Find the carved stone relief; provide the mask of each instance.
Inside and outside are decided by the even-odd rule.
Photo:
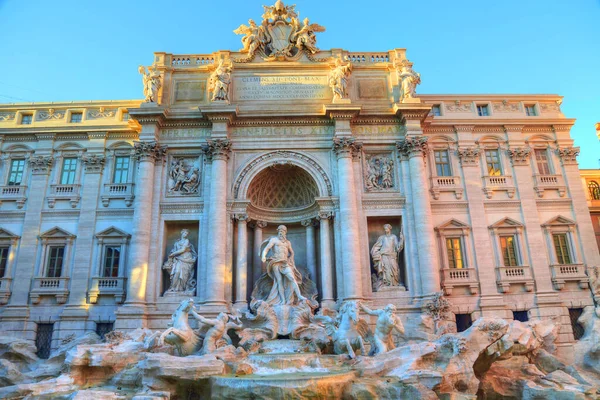
[[[115,116],[117,110],[115,109],[105,109],[105,107],[100,107],[96,110],[92,110],[88,111],[88,118],[92,119],[111,118]]]
[[[445,106],[445,110],[449,112],[471,112],[472,110],[472,106],[470,102],[466,103],[462,103],[459,101],[457,101],[453,104],[446,104]]]
[[[0,113],[0,121],[4,122],[5,121],[10,121],[14,120],[15,116],[15,113]]]
[[[526,147],[524,148],[519,148],[509,149],[508,152],[509,155],[514,166],[515,165],[529,165],[529,157],[531,153],[531,148]]]
[[[509,103],[509,102],[505,100],[501,102],[496,102],[492,103],[493,110],[496,112],[516,112],[520,111],[520,107],[519,103]]]
[[[167,184],[168,195],[198,195],[201,180],[200,173],[200,161],[199,157],[172,157],[171,161],[169,165]]]
[[[577,164],[577,156],[578,156],[580,152],[580,148],[578,147],[570,147],[568,148],[561,148],[557,149],[557,153],[560,157],[561,161],[564,165]]]
[[[51,108],[46,112],[40,112],[39,111],[37,120],[52,120],[50,119],[58,120],[63,119],[65,115],[64,111],[55,111],[55,109]]]
[[[379,191],[393,189],[395,185],[394,182],[394,162],[391,154],[367,154],[364,159],[364,176],[366,191]]]

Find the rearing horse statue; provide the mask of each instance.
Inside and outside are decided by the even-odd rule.
[[[188,316],[189,312],[194,308],[194,302],[192,298],[182,301],[172,316],[170,327],[162,333],[159,339],[159,345],[162,346],[165,342],[174,346],[175,346],[180,356],[186,356],[194,353],[198,351],[201,343],[201,339],[189,325]]]
[[[366,321],[359,319],[358,303],[355,301],[348,301],[343,303],[337,315],[333,326],[330,325],[332,339],[334,346],[334,353],[341,354],[347,353],[352,360],[356,357],[355,350],[360,350],[361,355],[366,355],[364,344],[364,338],[368,337],[369,333],[369,329]]]

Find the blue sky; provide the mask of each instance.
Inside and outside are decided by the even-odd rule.
[[[415,68],[424,78],[419,93],[555,93],[565,96],[562,109],[566,116],[578,120],[571,132],[582,152],[579,158],[580,168],[599,168],[600,144],[595,135],[594,124],[600,120],[600,1],[596,0],[410,1],[355,1],[295,0],[300,15],[326,27],[327,31],[318,35],[318,45],[322,48],[342,48],[353,51],[381,51],[405,47]],[[163,51],[178,54],[208,53],[223,49],[240,49],[240,38],[231,32],[250,18],[260,20],[263,4],[271,5],[275,0],[214,1],[196,0],[165,1],[11,0],[0,0],[0,102],[129,99],[142,98],[141,80],[137,70],[138,64],[151,65],[153,51]]]

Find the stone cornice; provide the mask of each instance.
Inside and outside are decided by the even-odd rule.
[[[130,117],[130,121],[134,121],[141,125],[154,124],[160,127],[164,122],[168,114],[164,107],[154,106],[143,106],[139,108],[130,108],[129,111]],[[156,104],[154,103],[143,103],[146,104]]]
[[[473,133],[475,129],[475,125],[453,125],[454,128],[457,133]]]
[[[327,117],[336,120],[350,120],[355,117],[359,115],[361,110],[361,106],[352,105],[346,104],[324,104],[323,109]]]
[[[265,118],[236,118],[231,122],[231,126],[236,127],[272,126],[305,125],[311,125],[330,126],[334,124],[333,120],[322,117],[312,117],[309,116],[305,117],[291,117],[283,119],[275,117],[273,119]]]
[[[432,105],[424,104],[417,104],[405,103],[401,104],[397,103],[393,105],[393,109],[398,118],[404,123],[409,120],[415,120],[424,121],[427,117],[431,111]]]
[[[225,123],[230,124],[238,114],[238,110],[237,106],[224,105],[220,105],[212,104],[214,105],[199,107],[199,109],[203,116],[207,118],[211,123]]]
[[[503,125],[503,128],[506,133],[514,132],[517,133],[522,133],[523,129],[524,129],[524,125]]]

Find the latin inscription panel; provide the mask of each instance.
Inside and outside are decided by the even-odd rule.
[[[285,76],[261,76],[239,77],[234,79],[234,101],[258,101],[262,100],[269,101],[292,100],[321,100],[331,98],[331,91],[327,84],[327,76],[289,75]]]

